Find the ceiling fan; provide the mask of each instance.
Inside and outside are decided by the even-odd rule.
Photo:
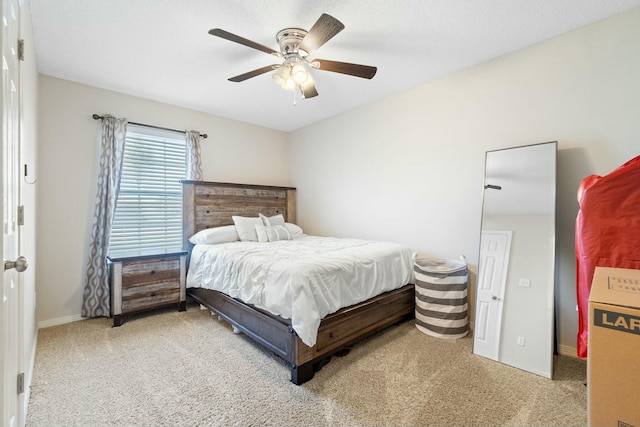
[[[377,67],[322,59],[310,59],[310,55],[345,28],[339,20],[327,14],[322,14],[309,31],[298,28],[285,28],[277,33],[276,40],[279,46],[279,51],[260,44],[218,28],[210,30],[209,34],[259,50],[278,57],[284,60],[281,64],[268,65],[228,79],[233,82],[240,82],[274,70],[273,78],[283,89],[295,91],[299,90],[304,98],[310,98],[319,95],[309,69],[316,69],[344,74],[369,79],[373,78],[377,71]]]

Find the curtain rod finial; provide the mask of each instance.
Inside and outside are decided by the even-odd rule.
[[[93,119],[95,120],[102,119],[103,117],[99,115],[94,113],[92,116]]]

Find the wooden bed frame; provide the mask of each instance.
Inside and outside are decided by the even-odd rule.
[[[220,292],[199,288],[188,288],[188,295],[245,334],[284,359],[290,364],[292,383],[299,385],[311,379],[316,371],[330,360],[331,355],[348,351],[349,347],[363,338],[391,325],[413,317],[415,304],[414,285],[409,284],[401,288],[388,292],[361,303],[345,308],[324,318],[320,325],[316,344],[312,347],[305,345],[293,330],[289,319],[284,319],[230,297]],[[203,229],[233,224],[232,215],[255,216],[261,213],[267,216],[283,214],[287,222],[295,223],[295,188],[195,181],[183,181],[183,237],[186,250],[191,251],[192,247],[187,238]]]

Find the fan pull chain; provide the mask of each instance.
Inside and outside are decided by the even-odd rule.
[[[294,107],[297,106],[296,101],[296,89],[298,88],[294,88],[293,93],[293,105]]]

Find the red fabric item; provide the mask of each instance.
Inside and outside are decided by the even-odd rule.
[[[576,223],[577,294],[579,318],[579,330],[577,338],[577,356],[581,358],[587,357],[588,331],[588,302],[595,266],[640,269],[640,155],[605,176],[590,175],[582,181],[578,191],[579,210]]]

